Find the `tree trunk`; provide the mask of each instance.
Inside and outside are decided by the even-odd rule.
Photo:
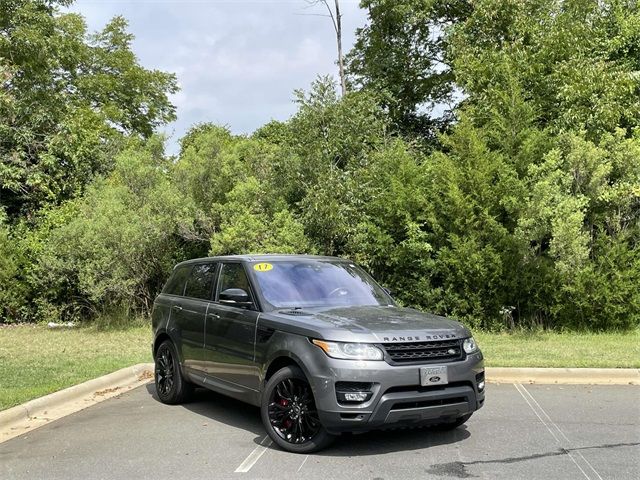
[[[335,24],[336,28],[336,36],[337,40],[338,56],[339,72],[341,84],[342,96],[346,95],[346,83],[344,67],[342,47],[342,37],[341,16],[339,2],[339,0],[335,0],[336,20]]]

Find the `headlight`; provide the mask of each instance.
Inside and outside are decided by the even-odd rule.
[[[383,360],[383,352],[378,348],[370,344],[358,343],[352,343],[330,342],[322,340],[317,340],[313,339],[312,343],[319,347],[330,357],[339,359],[358,360]]]
[[[470,338],[466,338],[463,342],[463,347],[464,351],[468,354],[470,354],[474,353],[478,351],[478,347],[473,337],[468,337]]]

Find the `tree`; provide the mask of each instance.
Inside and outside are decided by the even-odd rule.
[[[20,253],[14,238],[12,238],[10,229],[6,226],[6,216],[3,210],[0,208],[0,286],[0,322],[9,321],[21,317],[22,311],[25,307],[25,293],[26,287],[23,281],[19,281],[20,267],[21,262]]]
[[[32,214],[44,203],[59,203],[80,193],[89,182],[113,168],[113,157],[122,146],[126,136],[149,137],[157,126],[175,118],[175,109],[166,96],[178,90],[174,75],[143,68],[131,50],[132,36],[126,32],[127,22],[121,17],[115,17],[100,33],[88,34],[85,22],[80,15],[59,12],[58,7],[73,3],[66,0],[11,0],[0,5],[0,79],[2,86],[0,97],[0,202],[11,218]]]
[[[332,22],[336,36],[336,41],[338,57],[339,74],[342,96],[346,95],[347,91],[346,77],[344,63],[344,58],[342,46],[342,16],[340,9],[339,0],[334,0],[334,8],[333,10],[329,4],[329,0],[306,0],[309,5],[316,5],[320,3],[324,5]]]
[[[193,223],[193,206],[189,197],[181,194],[171,182],[171,162],[163,155],[161,138],[153,137],[148,142],[135,142],[117,156],[113,172],[106,178],[94,182],[82,197],[57,207],[52,208],[38,225],[43,232],[42,240],[31,242],[39,250],[30,280],[35,294],[34,298],[40,318],[51,316],[68,320],[80,320],[118,311],[149,314],[154,299],[174,264],[192,256],[201,256],[206,253],[184,242],[180,233]],[[65,220],[49,231],[47,219],[56,216],[63,216]],[[71,215],[63,215],[70,209]]]
[[[640,78],[637,74],[640,61],[640,10],[635,0],[610,0],[599,2],[588,0],[534,0],[523,2],[516,0],[485,0],[476,3],[471,15],[452,29],[449,40],[452,63],[456,74],[456,81],[467,97],[465,103],[473,108],[477,119],[496,117],[488,111],[495,108],[498,115],[508,109],[511,92],[518,92],[534,112],[538,126],[551,128],[554,134],[565,130],[584,131],[588,138],[597,142],[601,136],[624,127],[629,135],[640,123]],[[512,119],[505,117],[505,126]]]
[[[466,96],[458,111],[459,121],[443,139],[444,150],[430,157],[437,220],[431,241],[437,254],[434,298],[442,307],[474,317],[483,326],[491,326],[491,320],[508,308],[517,324],[599,329],[611,326],[627,328],[637,325],[640,314],[638,293],[618,278],[635,279],[638,275],[640,224],[640,162],[637,155],[638,139],[640,78],[636,75],[640,38],[637,34],[640,16],[635,2],[612,0],[607,2],[542,0],[524,2],[488,0],[476,2],[470,16],[452,29],[449,40],[452,63],[457,79]]]
[[[434,0],[362,0],[360,6],[368,11],[368,24],[356,31],[356,42],[346,59],[348,73],[355,85],[377,93],[383,106],[388,109],[392,121],[401,132],[422,137],[433,143],[436,135],[449,121],[448,114],[443,107],[451,101],[455,87],[451,61],[447,52],[449,31],[452,26],[466,18],[472,10],[471,3],[465,0],[448,1]]]

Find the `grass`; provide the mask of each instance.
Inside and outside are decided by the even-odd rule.
[[[20,325],[0,326],[0,410],[4,409],[137,363],[152,361],[151,354],[151,329],[149,325],[137,326],[125,329],[110,329],[102,330],[95,327],[85,327],[70,329],[49,329],[44,325]]]
[[[148,324],[125,328],[103,327],[99,326],[52,330],[43,325],[28,325],[0,326],[0,410],[4,409],[133,364],[151,361],[150,345],[151,339],[151,330]],[[475,336],[484,353],[486,366],[523,367],[609,367],[640,368],[640,335],[638,331],[627,333],[564,333],[524,331],[512,334],[497,334],[477,332]]]
[[[582,333],[568,332],[564,333],[550,332],[524,331],[510,334],[495,334],[478,332],[473,334],[484,354],[486,367],[553,367],[640,368],[640,331],[624,333]]]

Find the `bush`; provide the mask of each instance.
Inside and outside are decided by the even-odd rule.
[[[3,210],[0,210],[0,286],[0,322],[10,322],[22,318],[24,313],[25,305],[25,288],[24,283],[19,275],[20,271],[19,269],[21,261],[20,254],[15,241],[12,237],[10,229],[6,224],[6,216]]]
[[[52,231],[38,259],[37,272],[50,308],[58,307],[60,317],[67,319],[87,318],[109,311],[149,312],[154,298],[173,265],[187,256],[188,251],[182,248],[179,232],[192,222],[192,206],[169,182],[171,164],[158,151],[159,140],[155,140],[143,147],[130,148],[117,157],[115,170],[109,177],[94,184],[83,198],[76,202],[76,213],[69,221]]]

